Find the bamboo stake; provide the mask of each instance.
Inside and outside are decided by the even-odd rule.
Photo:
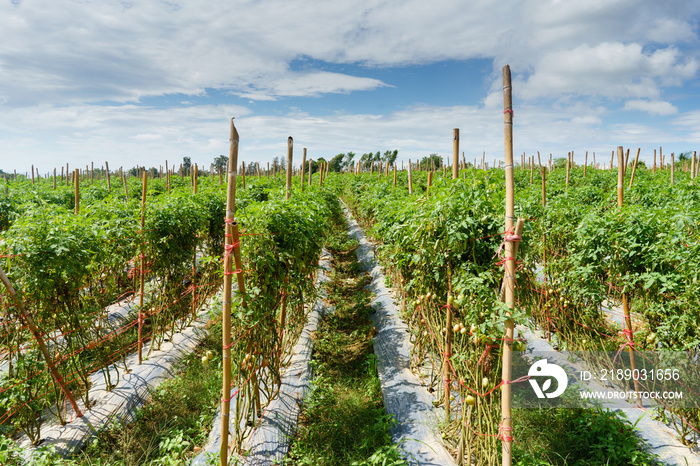
[[[144,169],[142,173],[142,188],[141,211],[141,240],[140,263],[140,278],[139,299],[138,334],[138,364],[142,365],[142,358],[143,342],[142,333],[145,316],[143,311],[145,284],[145,209],[147,189],[147,173]]]
[[[585,179],[586,177],[587,167],[588,151],[586,151],[585,156],[584,168],[583,173],[583,178]]]
[[[533,184],[534,157],[529,157],[528,160],[529,160],[530,176],[530,184]]]
[[[515,230],[515,236],[521,236],[524,228],[524,224],[525,220],[521,217],[519,217],[516,223]],[[499,298],[501,301],[505,301],[506,276],[504,276],[501,286],[499,294]],[[517,254],[519,247],[519,242],[514,242],[514,254]]]
[[[121,175],[122,179],[124,188],[126,199],[127,203],[129,199],[128,194],[128,186],[125,173]]]
[[[512,447],[511,386],[510,382],[512,377],[512,345],[514,334],[514,323],[508,311],[508,320],[505,323],[505,335],[503,347],[502,380],[507,381],[501,386],[502,402],[502,417],[499,434],[502,441],[502,450],[503,466],[512,466]],[[513,120],[511,74],[510,68],[507,64],[503,69],[504,117],[505,159],[506,191],[505,222],[505,231],[513,231],[515,221],[514,214],[513,138]],[[508,309],[512,310],[514,306],[515,266],[514,241],[505,240],[505,270],[506,280],[505,303]]]
[[[453,153],[452,176],[453,181],[458,178],[458,174],[459,168],[458,169],[459,159],[459,129],[454,127],[453,132]],[[409,174],[410,172],[410,160],[409,162]]]
[[[426,194],[429,198],[430,189],[432,185],[433,175],[434,172],[433,171],[429,171],[428,174],[427,185],[427,189]]]
[[[691,170],[691,179],[695,179],[697,173],[696,160],[696,151],[693,151],[692,161]]]
[[[9,279],[0,265],[0,281],[2,281],[9,294],[14,301],[22,317],[25,321],[36,342],[53,378],[64,394],[69,401],[77,417],[83,418],[83,414],[79,408],[71,392],[66,386],[62,378],[56,369],[55,364],[51,357],[49,352],[43,340],[42,335],[33,318],[26,309],[23,303],[19,298]]]
[[[111,192],[111,181],[109,167],[107,160],[105,163],[106,170],[106,174],[108,185],[108,191]],[[167,164],[167,162],[165,163]],[[165,166],[167,167],[167,165]]]
[[[228,172],[227,199],[225,225],[224,266],[224,281],[222,318],[223,348],[222,416],[221,427],[220,466],[228,466],[228,447],[230,416],[231,364],[231,320],[232,298],[232,274],[237,274],[238,287],[243,306],[247,307],[245,296],[245,286],[240,253],[238,224],[235,219],[236,174],[238,155],[239,136],[232,118],[231,122],[229,159],[227,168]],[[235,263],[236,271],[231,269]]]
[[[307,154],[307,148],[303,148],[303,155],[301,167],[300,182],[301,190],[303,191],[304,190],[305,170]]]
[[[245,189],[246,185],[246,169],[245,162],[242,162],[242,189]]]
[[[393,171],[393,186],[396,186],[397,170],[396,164],[395,166],[394,164]]]
[[[571,166],[570,160],[570,156],[568,159],[567,157],[566,168],[566,174],[565,189],[568,189],[570,174],[570,164]]]
[[[53,170],[53,190],[56,190],[56,180],[57,176],[56,173],[57,169],[55,167]]]
[[[286,185],[286,200],[289,200],[291,196],[292,172],[293,145],[293,139],[290,135],[288,138],[287,155]]]
[[[634,179],[635,175],[641,148],[638,148],[637,153],[635,157],[634,163],[632,171],[629,185],[628,189],[631,189]]]
[[[35,181],[34,169],[34,165],[32,163],[31,167],[31,171],[32,185],[34,185]]]
[[[630,360],[630,368],[633,373],[636,371],[636,367],[633,343],[633,336],[628,296],[627,292],[623,292],[622,298],[623,300],[623,311],[626,329],[625,332],[628,342],[628,349]],[[624,200],[623,188],[624,176],[624,170],[620,165],[618,168],[618,181],[617,190],[618,206],[621,210],[623,206]],[[623,166],[624,158],[622,146],[618,146],[617,150],[618,158],[618,164]],[[639,392],[639,385],[638,380],[634,379],[635,392]]]
[[[546,240],[547,236],[545,231],[543,234],[543,247],[542,251],[543,273],[543,284],[546,290],[547,279],[546,268],[547,261],[546,246]],[[543,211],[546,206],[546,171],[543,167],[541,170],[542,194],[542,201]],[[551,341],[551,331],[550,324],[549,311],[547,307],[547,335],[548,341]],[[545,301],[547,296],[545,293]]]
[[[75,186],[74,190],[75,194],[75,207],[74,211],[75,215],[79,215],[79,210],[80,192],[79,194],[80,189],[80,185],[78,169],[76,169],[74,173],[74,180]]]
[[[194,165],[194,169],[192,172],[192,179],[193,193],[196,194],[198,190],[198,165],[196,164]]]
[[[675,162],[674,153],[671,153],[671,184],[674,184],[675,164]]]
[[[409,158],[408,169],[408,186],[409,194],[412,194],[413,190],[412,179],[411,165],[411,161]],[[453,177],[454,175],[454,168],[453,170]]]
[[[450,303],[452,299],[452,269],[451,265],[448,265],[447,274],[447,301],[448,305],[446,306],[445,349],[443,357],[444,400],[445,420],[446,424],[449,424],[451,419],[451,405],[450,401],[451,383],[451,379],[450,362],[452,346],[452,309]]]
[[[657,153],[655,148],[654,150],[653,161],[653,168],[652,173],[655,174],[656,170]]]

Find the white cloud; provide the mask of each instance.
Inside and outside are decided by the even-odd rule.
[[[665,88],[686,85],[698,72],[696,24],[700,8],[698,0],[592,0],[584,2],[552,0],[445,0],[249,1],[144,0],[131,3],[115,0],[35,0],[0,3],[0,131],[3,137],[2,158],[25,152],[37,157],[50,150],[54,158],[89,157],[116,157],[125,165],[183,155],[214,156],[227,151],[227,119],[234,114],[255,145],[249,153],[260,160],[271,157],[268,150],[282,150],[289,134],[307,141],[318,150],[373,150],[397,147],[404,151],[451,152],[451,128],[461,127],[466,147],[501,154],[502,122],[501,65],[510,62],[514,75],[516,142],[524,150],[556,150],[561,147],[634,143],[630,131],[604,127],[602,102],[625,100],[625,109],[669,116],[675,107]],[[256,101],[280,101],[286,98],[363,91],[380,92],[390,84],[376,78],[375,69],[474,58],[493,59],[492,86],[481,101],[453,107],[411,106],[426,101],[416,94],[403,111],[390,108],[387,114],[315,116],[306,107],[292,115],[259,115],[244,107],[180,103],[181,107],[164,109],[141,105],[145,97],[178,94],[200,98],[173,97],[174,102],[207,102],[208,88]],[[677,138],[675,131],[644,126],[649,138]],[[112,106],[87,105],[105,100],[129,104]],[[280,134],[270,140],[270,128]],[[675,128],[689,129],[679,121]]]
[[[635,111],[636,110],[645,112],[654,115],[671,115],[675,114],[679,111],[675,106],[668,102],[664,101],[634,100],[630,100],[625,102],[623,110]]]
[[[603,43],[593,47],[583,44],[573,49],[552,52],[544,56],[536,66],[536,71],[522,83],[522,95],[527,98],[564,94],[594,95],[615,98],[635,97],[654,98],[660,95],[660,82],[677,83],[694,75],[698,67],[698,62],[690,58],[680,63],[678,51],[673,47],[645,53],[640,44]]]

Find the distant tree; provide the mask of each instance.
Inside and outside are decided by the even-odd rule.
[[[345,167],[351,166],[353,164],[353,160],[356,154],[353,152],[348,152],[345,154],[345,158],[343,162]]]
[[[336,172],[340,172],[345,166],[344,162],[345,156],[345,154],[341,153],[332,158],[329,162],[329,171]]]
[[[159,169],[154,167],[152,167],[148,169],[148,173],[150,178],[155,178],[159,176]]]
[[[182,162],[183,172],[185,174],[189,174],[191,166],[192,166],[191,158],[189,157],[183,157],[183,164]]]
[[[561,157],[553,159],[553,167],[554,169],[563,168],[565,169],[567,164],[567,158]]]
[[[392,151],[388,150],[384,152],[384,154],[382,160],[386,163],[390,165],[393,165],[398,155],[398,150],[394,150]]]
[[[219,155],[219,156],[215,158],[213,163],[215,171],[216,170],[220,169],[223,171],[227,170],[228,156],[223,155]]]
[[[363,169],[364,170],[365,170],[369,169],[371,165],[373,160],[374,154],[370,152],[371,153],[365,153],[361,156],[360,160],[360,164]]]
[[[441,167],[442,162],[442,158],[437,154],[433,153],[426,157],[423,157],[420,161],[420,165],[426,169],[430,169],[431,165],[431,160],[433,165],[436,169]]]
[[[691,159],[692,152],[684,152],[679,154],[678,159],[679,162],[688,161]]]

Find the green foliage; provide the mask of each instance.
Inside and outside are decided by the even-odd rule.
[[[570,409],[522,409],[517,411],[514,420],[514,436],[520,440],[514,443],[514,464],[518,466],[654,466],[659,465],[654,455],[640,448],[640,441],[629,422],[619,418],[617,413],[597,408],[574,408]]]

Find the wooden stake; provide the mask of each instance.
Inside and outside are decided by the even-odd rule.
[[[675,162],[674,153],[671,153],[671,184],[674,184],[675,164]]]
[[[34,165],[32,163],[31,167],[31,171],[32,185],[34,185],[35,181],[34,169]]]
[[[106,170],[106,174],[108,185],[108,191],[111,192],[111,182],[109,166],[107,160],[105,163]],[[166,168],[167,166],[167,161],[166,163]]]
[[[287,155],[286,183],[286,200],[289,200],[291,196],[292,174],[293,145],[293,139],[290,135],[288,138]]]
[[[452,308],[450,304],[452,297],[452,269],[451,265],[448,265],[447,272],[447,297],[446,316],[445,349],[443,357],[444,400],[445,418],[446,424],[449,424],[451,419],[451,405],[450,401],[451,381],[450,361],[452,348]]]
[[[507,381],[501,386],[502,406],[502,417],[499,434],[502,441],[502,452],[503,466],[512,466],[512,424],[511,395],[512,365],[512,346],[514,335],[514,323],[508,310],[508,318],[505,323],[505,336],[503,344],[502,380]],[[503,69],[504,119],[505,161],[506,195],[505,218],[505,232],[513,232],[515,220],[514,214],[515,206],[513,164],[513,120],[511,74],[510,68],[507,64]],[[505,246],[505,277],[506,282],[505,293],[505,304],[509,310],[514,309],[515,265],[514,242],[506,237]]]
[[[241,173],[242,179],[242,189],[245,189],[246,185],[246,169],[245,162],[242,162],[242,175]]]
[[[395,166],[394,164],[393,171],[393,186],[396,186],[397,170],[396,164]]]
[[[624,331],[629,343],[628,348],[630,359],[630,368],[633,373],[636,371],[636,367],[633,343],[633,337],[630,312],[627,292],[623,292],[622,296],[623,302],[623,311],[626,329]],[[623,185],[624,179],[624,155],[622,146],[618,146],[617,150],[618,160],[618,183],[617,187],[618,191],[618,207],[621,209],[624,203]],[[639,392],[639,385],[638,380],[634,380],[635,391]]]
[[[586,151],[585,156],[584,168],[583,175],[584,180],[586,176],[587,167],[588,151]]]
[[[142,365],[142,355],[143,345],[142,330],[145,319],[145,315],[143,311],[145,286],[145,268],[146,264],[145,257],[145,209],[147,189],[147,173],[145,169],[142,173],[142,188],[141,211],[141,237],[140,260],[140,278],[139,299],[138,334],[138,364]]]
[[[565,189],[568,189],[570,174],[570,167],[571,165],[570,158],[571,157],[567,158],[566,169],[566,174]]]
[[[458,177],[459,166],[458,168],[459,161],[459,129],[454,127],[453,132],[453,154],[452,175],[452,179],[456,180]],[[409,175],[410,173],[410,160],[409,162]]]
[[[628,190],[632,187],[635,175],[641,148],[638,148],[633,167],[630,180],[629,186]]]
[[[62,378],[58,372],[47,348],[43,340],[42,335],[31,315],[26,309],[21,300],[19,299],[15,290],[1,266],[0,267],[0,278],[12,299],[19,310],[21,316],[24,320],[37,343],[44,359],[54,380],[63,392],[70,403],[77,417],[83,418],[83,414],[79,408],[71,392],[66,386]]]
[[[697,152],[695,151],[693,151],[692,161],[691,168],[691,179],[695,179],[695,178],[697,174],[696,160],[696,156]]]
[[[652,173],[655,174],[656,170],[657,153],[655,148],[654,150],[653,161],[653,168]]]
[[[237,275],[239,293],[242,299],[243,306],[247,307],[245,296],[245,285],[240,254],[238,225],[235,218],[236,176],[238,161],[238,154],[239,136],[232,118],[231,122],[229,160],[227,169],[228,173],[227,196],[225,225],[224,266],[224,281],[222,318],[223,348],[222,416],[221,427],[220,466],[228,466],[228,448],[230,413],[231,366],[231,321],[232,299],[232,274]],[[236,271],[232,270],[235,263]]]
[[[57,170],[55,167],[53,170],[53,190],[56,190],[56,183],[57,173],[56,175]]]
[[[303,148],[303,155],[301,167],[300,182],[301,189],[303,192],[305,183],[304,184],[305,178],[305,170],[307,154],[307,148]]]
[[[412,194],[413,190],[412,182],[411,161],[409,158],[408,169],[408,186],[409,194]],[[454,168],[453,170],[453,177],[454,175]]]
[[[79,213],[80,190],[79,171],[78,169],[75,169],[74,174],[75,191],[74,189],[75,197],[75,207],[74,211],[75,215],[78,215]]]
[[[196,164],[194,165],[194,169],[192,172],[192,179],[193,193],[197,195],[198,187],[198,165]]]

